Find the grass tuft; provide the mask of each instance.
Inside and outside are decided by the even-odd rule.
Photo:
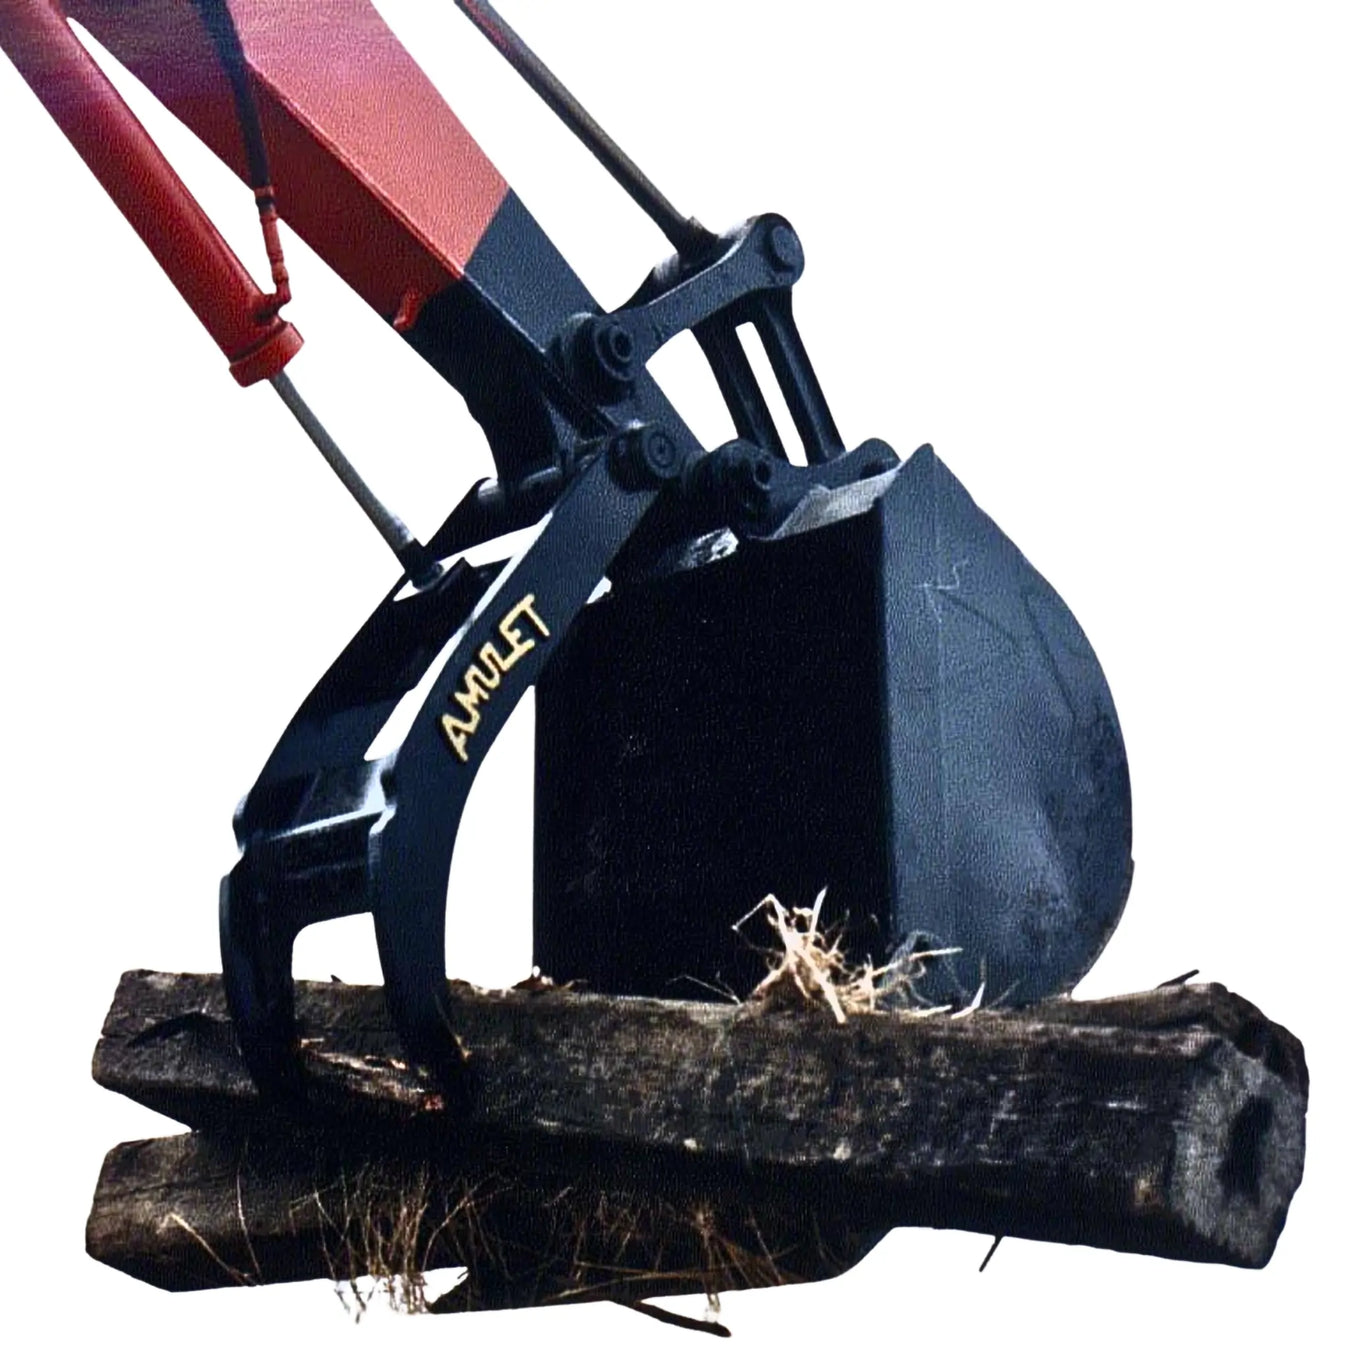
[[[774,895],[768,895],[731,927],[743,937],[742,926],[761,912],[765,914],[776,944],[762,949],[769,970],[749,996],[751,1000],[787,1000],[825,1006],[840,1025],[851,1015],[897,1010],[917,1017],[952,1011],[949,1006],[925,1007],[915,988],[928,960],[957,953],[961,949],[949,948],[902,954],[884,966],[875,967],[869,959],[860,965],[851,963],[842,946],[843,924],[830,929],[821,928],[820,915],[826,892],[822,890],[811,907],[786,908]]]

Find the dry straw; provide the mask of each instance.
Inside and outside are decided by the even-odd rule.
[[[914,1016],[928,1016],[952,1011],[950,1005],[924,1007],[915,987],[928,960],[957,954],[959,947],[902,954],[879,968],[868,959],[861,966],[850,963],[842,945],[843,925],[822,929],[819,916],[827,891],[821,890],[811,907],[786,908],[774,895],[768,895],[731,927],[738,933],[756,914],[765,913],[777,945],[763,949],[769,970],[750,995],[750,1000],[783,999],[825,1005],[840,1025],[851,1015],[895,1010]],[[970,1005],[956,1015],[967,1015],[981,1004],[983,984]]]

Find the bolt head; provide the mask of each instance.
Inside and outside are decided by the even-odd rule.
[[[785,223],[778,223],[769,231],[766,242],[766,249],[769,260],[777,270],[788,273],[799,272],[804,262],[803,248],[795,231]]]
[[[666,432],[644,428],[637,428],[614,441],[614,464],[623,481],[631,487],[655,487],[678,477],[683,466],[683,457],[676,441]]]
[[[600,367],[608,377],[625,382],[632,379],[635,345],[632,336],[620,321],[607,317],[598,321],[592,329],[592,347]]]
[[[771,457],[759,447],[738,445],[729,457],[728,466],[730,479],[738,508],[754,518],[761,516],[770,505],[774,471]]]
[[[661,478],[669,477],[679,467],[679,452],[675,441],[664,432],[656,431],[646,438],[646,460],[654,475]]]

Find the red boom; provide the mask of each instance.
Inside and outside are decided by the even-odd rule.
[[[423,302],[457,281],[508,189],[506,184],[367,0],[229,0],[257,96],[280,214],[381,314],[401,328],[412,322]],[[146,0],[136,5],[99,0],[4,0],[0,5],[0,43],[229,358],[235,378],[246,384],[276,374],[300,347],[299,334],[269,310],[266,299],[145,131],[72,33],[65,15],[80,22],[242,177],[246,169],[233,96],[192,0]]]

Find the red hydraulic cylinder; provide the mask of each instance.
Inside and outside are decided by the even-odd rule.
[[[276,300],[262,292],[118,93],[74,35],[57,0],[0,0],[0,45],[142,239],[229,360],[231,372],[241,385],[275,376],[299,350],[303,340],[293,326],[276,315]]]

